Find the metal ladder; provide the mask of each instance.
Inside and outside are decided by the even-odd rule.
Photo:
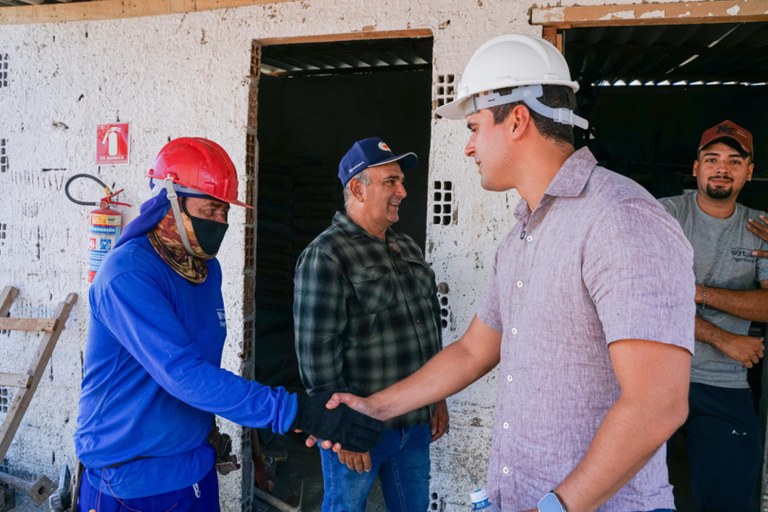
[[[69,293],[65,301],[59,304],[53,316],[49,318],[18,318],[8,317],[11,306],[20,291],[12,286],[5,286],[0,295],[0,330],[20,331],[44,333],[36,351],[24,373],[8,373],[0,372],[0,387],[9,387],[18,388],[0,426],[0,462],[3,460],[41,379],[69,315],[78,297],[76,293]],[[56,484],[44,476],[33,482],[21,479],[0,471],[0,483],[4,483],[25,491],[39,506],[56,490]],[[3,510],[4,493],[0,493],[0,510]]]

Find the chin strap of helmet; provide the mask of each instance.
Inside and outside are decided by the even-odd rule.
[[[172,209],[175,221],[177,225],[180,237],[183,245],[185,249],[190,255],[195,256],[194,252],[189,241],[181,214],[179,203],[172,176],[169,176],[162,180],[157,180],[162,183],[162,188],[166,190],[166,196],[170,202]]]
[[[472,97],[473,113],[485,108],[522,101],[535,112],[556,122],[573,126],[574,125],[586,130],[589,125],[587,120],[575,114],[572,110],[564,108],[555,108],[545,105],[538,100],[543,94],[543,89],[541,85],[537,84],[514,88],[509,94],[501,94],[496,91],[491,91]]]

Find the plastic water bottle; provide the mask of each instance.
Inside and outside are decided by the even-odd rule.
[[[472,503],[472,511],[495,512],[501,512],[499,508],[490,501],[485,489],[481,488],[476,489],[470,493],[470,499]]]

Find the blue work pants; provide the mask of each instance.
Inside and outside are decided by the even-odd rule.
[[[102,480],[94,485],[84,473],[80,486],[78,508],[78,512],[133,512],[137,511],[146,512],[219,512],[219,493],[217,473],[214,466],[203,479],[193,485],[174,491],[146,497],[121,499],[107,494],[108,482]]]

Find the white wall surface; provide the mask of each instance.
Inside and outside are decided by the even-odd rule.
[[[9,85],[0,89],[0,139],[5,139],[9,168],[0,174],[0,285],[12,284],[22,291],[11,313],[15,316],[48,316],[70,291],[80,296],[39,389],[7,456],[14,474],[56,478],[61,462],[74,460],[73,440],[87,322],[87,208],[68,202],[62,187],[74,173],[92,173],[126,191],[120,199],[135,205],[124,212],[126,221],[134,217],[147,192],[145,174],[159,148],[170,138],[189,135],[210,137],[223,145],[235,161],[244,181],[245,141],[249,97],[251,46],[254,39],[429,28],[434,36],[434,74],[460,74],[473,50],[490,37],[507,32],[541,33],[539,28],[528,25],[528,10],[533,4],[518,0],[384,0],[365,2],[360,0],[300,1],[196,13],[106,21],[26,25],[0,25],[0,54],[7,54]],[[444,334],[447,343],[457,339],[468,325],[489,275],[495,246],[512,224],[517,193],[492,194],[481,189],[472,163],[462,152],[468,133],[462,121],[434,120],[430,180],[453,181],[455,223],[449,226],[428,225],[428,255],[440,282],[448,283],[451,321]],[[470,510],[467,494],[475,484],[483,484],[490,440],[496,382],[494,372],[448,401],[452,417],[450,434],[434,444],[432,489],[438,511]],[[243,210],[233,209],[230,229],[220,255],[225,274],[225,296],[230,334],[225,354],[225,366],[238,372],[242,338],[243,265]],[[131,123],[130,164],[96,167],[95,162],[96,124],[119,121]],[[0,371],[26,365],[28,336],[0,334]],[[223,510],[241,510],[240,473],[221,478]],[[91,185],[75,190],[84,197],[100,197],[100,189]],[[222,422],[239,447],[239,427]]]

